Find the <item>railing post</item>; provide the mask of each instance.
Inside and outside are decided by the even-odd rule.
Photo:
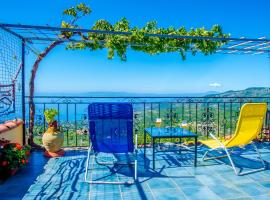
[[[26,143],[26,128],[25,124],[26,120],[25,107],[26,106],[25,103],[25,39],[22,39],[22,48],[21,46],[22,50],[21,55],[22,53],[21,57],[22,73],[22,100],[21,98],[22,102],[22,112],[23,128],[23,145],[27,144]]]

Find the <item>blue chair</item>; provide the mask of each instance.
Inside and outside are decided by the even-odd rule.
[[[88,107],[89,124],[90,134],[90,146],[88,152],[85,175],[85,181],[92,184],[131,184],[135,181],[123,182],[115,182],[91,180],[89,182],[87,179],[88,170],[89,166],[89,161],[92,150],[94,153],[96,163],[102,165],[126,165],[129,163],[120,163],[117,159],[109,160],[109,161],[103,158],[99,158],[99,154],[103,153],[115,155],[122,154],[134,154],[134,161],[128,164],[134,165],[134,180],[137,181],[137,134],[135,131],[135,146],[134,148],[133,135],[133,111],[132,104],[128,103],[91,103]]]

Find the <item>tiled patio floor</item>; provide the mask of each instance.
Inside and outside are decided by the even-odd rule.
[[[268,163],[268,170],[244,176],[235,176],[232,170],[229,166],[218,161],[212,161],[202,162],[201,158],[204,151],[204,147],[199,147],[198,168],[193,168],[193,152],[188,152],[181,155],[174,153],[157,153],[156,171],[151,170],[151,151],[148,149],[146,162],[144,164],[142,152],[140,152],[139,159],[139,182],[131,186],[121,185],[90,185],[84,182],[84,170],[87,154],[86,150],[71,150],[67,152],[65,157],[53,159],[48,159],[44,158],[41,152],[33,152],[30,165],[26,168],[22,169],[13,177],[0,186],[0,200],[9,200],[22,199],[26,200],[51,199],[96,199],[101,200],[136,199],[195,199],[206,200],[231,199],[244,200],[255,199],[257,200],[270,199],[270,166]],[[117,181],[122,180],[131,180],[132,169],[126,167],[121,169],[117,175],[109,176],[104,179]],[[252,168],[257,167],[259,163],[255,162],[251,159],[247,159],[239,156],[233,156],[238,166]],[[266,161],[270,162],[270,144],[261,144],[259,147],[263,157]],[[108,167],[94,166],[99,168],[91,174],[95,179],[97,175],[110,175]],[[255,156],[253,151],[245,150],[244,155],[251,158]],[[225,163],[228,160],[224,159]]]

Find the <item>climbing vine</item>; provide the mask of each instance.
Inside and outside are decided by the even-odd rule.
[[[37,146],[33,140],[33,134],[35,110],[35,105],[33,99],[35,86],[34,84],[37,71],[42,60],[57,46],[71,40],[73,41],[66,44],[66,49],[71,50],[89,49],[89,50],[94,51],[100,49],[108,49],[108,58],[113,59],[116,55],[123,61],[127,60],[126,52],[129,47],[133,50],[144,52],[152,55],[156,54],[172,52],[178,52],[183,60],[186,59],[187,52],[191,52],[192,55],[196,55],[196,53],[200,52],[206,55],[214,53],[220,47],[227,42],[223,40],[211,40],[211,38],[228,38],[230,34],[224,34],[220,25],[215,25],[210,29],[208,30],[203,27],[201,28],[193,28],[188,30],[184,27],[177,28],[173,27],[166,28],[158,27],[156,21],[149,21],[143,28],[135,27],[131,27],[129,22],[126,18],[122,18],[114,24],[112,24],[108,21],[103,19],[98,20],[90,29],[95,30],[113,32],[121,32],[121,34],[113,34],[95,33],[91,32],[85,33],[78,31],[72,31],[68,30],[62,31],[58,36],[58,40],[54,41],[50,44],[38,55],[31,71],[31,74],[29,86],[30,91],[29,96],[30,113],[29,138],[29,143],[33,146]],[[83,28],[78,23],[79,19],[91,14],[92,10],[83,3],[77,5],[63,11],[63,15],[70,19],[61,22],[61,27],[64,28],[79,29]],[[173,35],[184,36],[197,36],[195,37],[189,37],[178,39],[168,36],[175,36]],[[202,39],[198,37],[204,37],[209,39]],[[161,35],[168,37],[156,37]],[[72,40],[77,39],[77,41]]]
[[[81,35],[80,42],[72,42],[67,45],[67,49],[71,49],[75,50],[80,49],[87,49],[94,50],[108,48],[108,58],[112,59],[115,55],[119,56],[121,60],[125,61],[127,58],[126,53],[129,46],[132,50],[141,51],[150,54],[157,54],[171,52],[179,52],[182,59],[186,59],[186,53],[191,52],[193,56],[198,52],[208,55],[213,53],[220,47],[227,42],[223,40],[207,40],[190,38],[180,39],[165,37],[148,36],[149,34],[164,35],[169,35],[190,36],[210,38],[225,38],[229,37],[229,34],[224,34],[220,25],[213,25],[211,29],[208,30],[203,27],[201,28],[193,28],[188,30],[184,27],[177,28],[173,27],[166,28],[158,27],[156,21],[150,21],[143,28],[135,27],[131,27],[129,22],[126,18],[122,18],[114,24],[112,24],[108,21],[103,19],[97,21],[91,28],[93,30],[100,30],[114,32],[125,32],[129,34],[106,34],[88,33],[88,34],[69,32],[63,32],[63,35],[71,37],[77,34]],[[68,9],[64,11],[64,14],[72,18],[73,20],[77,18],[78,13],[82,12],[88,15],[92,10],[83,4],[79,4],[79,6]],[[80,28],[79,26],[63,21],[62,23],[62,27],[75,28]]]

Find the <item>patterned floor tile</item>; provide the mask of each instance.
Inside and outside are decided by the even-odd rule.
[[[204,199],[211,200],[220,200],[221,198],[213,192],[207,187],[205,186],[201,186],[203,187],[186,188],[181,188],[187,198],[187,199],[192,200],[200,200]]]
[[[219,196],[220,197],[224,199],[242,198],[247,198],[248,196],[247,194],[243,192],[239,189],[237,189],[232,185],[223,185],[218,187],[213,185],[214,186],[209,186],[209,189]]]
[[[270,170],[268,170],[244,176],[236,176],[228,164],[216,160],[204,162],[201,159],[202,154],[199,154],[198,167],[194,169],[193,162],[193,154],[187,153],[178,154],[172,153],[158,153],[156,164],[156,170],[152,170],[152,151],[148,147],[145,163],[142,149],[139,150],[139,164],[138,172],[139,178],[137,183],[129,186],[125,185],[96,184],[92,185],[88,183],[84,182],[84,176],[87,152],[84,150],[73,150],[67,151],[65,156],[60,158],[46,159],[41,152],[35,152],[31,155],[30,164],[0,186],[0,200],[15,200],[19,199],[30,200],[34,199],[37,200],[55,199],[62,200],[85,199],[112,200],[116,199],[125,200],[135,200],[140,199],[144,200],[169,199],[202,199],[247,200],[254,199],[261,200],[270,199]],[[128,167],[118,169],[116,174],[113,168],[101,166],[94,164],[95,169],[89,169],[88,180],[91,174],[96,179],[102,178],[103,181],[133,181],[133,169]],[[264,159],[270,158],[270,149],[262,146]],[[246,152],[247,157],[253,156],[253,152]],[[245,165],[252,163],[254,161],[248,161]],[[242,158],[237,158],[238,163]],[[198,151],[203,153],[202,149]],[[246,162],[246,158],[242,160]]]
[[[156,200],[170,199],[171,200],[186,200],[186,198],[183,192],[178,189],[170,189],[166,190],[152,190],[153,195]]]
[[[270,193],[270,189],[267,188],[263,186],[256,183],[249,184],[251,183],[248,184],[241,184],[237,185],[237,188],[239,188],[250,196],[258,196],[263,195],[269,193]]]

